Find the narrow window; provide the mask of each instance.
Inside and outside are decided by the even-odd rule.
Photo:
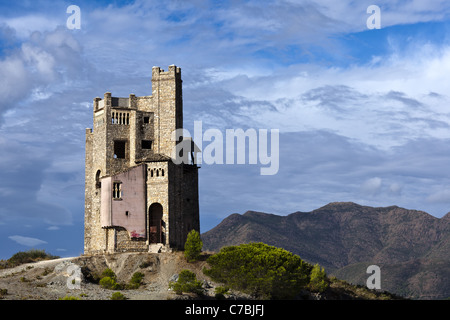
[[[156,169],[156,174],[157,178],[159,175],[159,171],[160,170]]]
[[[153,169],[149,172],[151,173],[151,177],[153,177]]]
[[[122,195],[121,182],[114,182],[113,185],[113,199],[121,199]]]
[[[161,173],[162,171],[162,176],[164,176],[164,169],[162,169],[162,170]]]
[[[95,183],[96,188],[101,188],[101,182],[100,180],[101,172],[99,169],[96,174],[95,181],[96,185]]]
[[[141,143],[141,148],[144,149],[152,149],[152,140],[142,140]]]
[[[129,113],[127,113],[126,122],[127,125],[129,125]]]
[[[123,159],[125,159],[126,147],[126,141],[122,141],[116,140],[118,141],[114,141],[114,158]]]

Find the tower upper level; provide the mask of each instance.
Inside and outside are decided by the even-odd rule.
[[[183,127],[182,83],[181,76],[181,69],[172,64],[166,72],[159,67],[152,67],[152,95],[146,96],[138,96],[131,94],[127,97],[113,97],[110,92],[106,92],[103,98],[98,97],[94,99],[93,105],[94,121],[93,131],[89,130],[88,134],[92,135],[93,153],[92,158],[94,167],[98,167],[105,176],[133,166],[143,161],[152,161],[169,158],[177,142],[171,140],[173,131]]]

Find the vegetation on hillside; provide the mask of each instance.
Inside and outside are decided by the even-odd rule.
[[[187,260],[192,262],[198,259],[200,255],[203,245],[199,232],[195,230],[191,230],[188,235],[185,243],[184,250],[184,254]]]
[[[201,282],[196,279],[196,274],[189,270],[183,269],[178,276],[177,281],[171,281],[169,284],[169,288],[173,290],[178,294],[185,292],[189,293],[190,292],[195,293],[198,295],[202,295],[204,291],[203,287]]]
[[[109,268],[105,268],[102,273],[99,281],[99,285],[103,288],[112,290],[133,289],[137,289],[141,286],[143,282],[144,274],[140,272],[135,272],[130,280],[128,284],[122,284],[117,282],[117,277],[114,271]]]
[[[215,281],[223,283],[231,288],[250,294],[256,298],[269,299],[290,299],[295,298],[304,287],[310,283],[310,276],[313,266],[288,251],[261,243],[250,243],[237,246],[231,246],[222,248],[220,252],[209,257],[207,261],[211,269],[204,269],[204,273],[210,277]]]
[[[0,269],[5,268],[10,268],[18,266],[22,264],[36,262],[44,260],[48,260],[60,258],[59,256],[54,256],[50,254],[45,252],[45,250],[34,249],[30,249],[30,250],[22,252],[22,251],[16,253],[10,258],[6,260],[0,260]]]

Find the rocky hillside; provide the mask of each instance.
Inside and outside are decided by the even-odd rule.
[[[403,209],[396,206],[377,208],[363,206],[353,203],[331,203],[312,212],[296,212],[286,216],[281,216],[265,213],[249,211],[242,215],[233,214],[222,221],[219,225],[202,235],[205,249],[217,251],[223,246],[259,241],[291,251],[310,263],[318,263],[326,268],[327,272],[350,282],[364,285],[368,276],[365,271],[370,264],[377,264],[381,269],[381,288],[385,290],[415,299],[443,299],[450,296],[450,213],[440,219],[421,211]]]
[[[98,283],[99,277],[106,268],[113,270],[117,276],[117,282],[125,284],[129,282],[135,272],[144,273],[143,285],[135,290],[119,290],[127,299],[136,300],[163,300],[184,298],[167,289],[170,280],[174,280],[179,272],[184,269],[189,269],[197,274],[197,279],[203,281],[208,279],[201,271],[206,262],[200,261],[193,263],[186,263],[182,253],[162,253],[158,254],[146,253],[126,253],[66,258],[29,263],[15,267],[0,270],[0,289],[6,290],[1,298],[7,300],[56,300],[69,296],[84,300],[109,300],[113,292],[117,291],[102,288]],[[79,267],[82,272],[81,281],[78,288],[76,286],[70,287],[71,281],[75,279],[73,270]],[[213,285],[207,293],[214,296]]]
[[[11,268],[0,269],[0,299],[7,300],[56,300],[71,297],[81,300],[110,300],[113,293],[118,291],[131,300],[174,300],[197,299],[215,299],[215,288],[221,284],[215,283],[208,277],[203,274],[203,267],[207,266],[206,259],[209,255],[205,252],[199,261],[188,263],[181,252],[172,253],[123,253],[56,259],[24,264]],[[382,300],[399,298],[387,292],[381,292],[358,286],[354,286],[342,280],[332,279],[329,288],[323,293],[312,292],[306,289],[299,293],[298,300]],[[169,282],[175,280],[177,276],[184,269],[192,271],[201,282],[206,290],[203,296],[186,293],[179,295],[169,289]],[[98,283],[98,278],[106,268],[113,270],[117,277],[117,282],[123,284],[129,283],[135,272],[143,273],[143,283],[138,289],[104,289]],[[248,295],[231,290],[224,298],[231,299],[252,299]],[[80,283],[75,280],[73,269],[81,270]]]

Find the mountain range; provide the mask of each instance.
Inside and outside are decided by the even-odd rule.
[[[286,216],[281,216],[268,213],[249,211],[243,214],[231,214],[214,228],[202,234],[203,250],[219,251],[220,247],[252,242],[261,242],[285,249],[299,255],[305,261],[323,266],[328,274],[355,284],[366,285],[366,281],[371,274],[366,273],[368,266],[375,265],[380,266],[381,278],[381,289],[412,299],[445,299],[450,297],[450,212],[440,219],[422,211],[405,209],[396,206],[382,207],[372,207],[359,205],[351,202],[334,202],[310,212],[295,212]]]

